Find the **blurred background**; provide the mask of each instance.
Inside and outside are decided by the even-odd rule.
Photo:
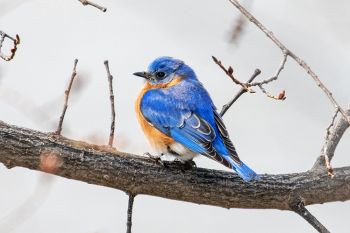
[[[108,84],[103,61],[108,58],[114,79],[116,102],[116,147],[120,150],[140,155],[151,150],[138,125],[134,112],[134,102],[144,82],[131,74],[145,69],[155,57],[166,55],[182,59],[193,68],[209,92],[219,109],[239,90],[212,61],[211,55],[217,56],[226,65],[232,65],[237,78],[246,81],[257,67],[263,71],[258,80],[272,76],[278,67],[282,58],[281,51],[252,24],[246,23],[240,36],[232,41],[232,34],[240,13],[227,1],[179,0],[175,1],[153,0],[144,1],[126,0],[94,0],[109,9],[103,13],[91,7],[84,7],[76,0],[0,0],[0,29],[11,35],[19,34],[22,40],[15,58],[10,62],[0,61],[0,119],[8,123],[47,132],[55,130],[63,104],[64,92],[71,74],[74,59],[78,58],[78,77],[74,86],[64,124],[63,136],[105,145],[108,141],[110,118]],[[310,169],[320,152],[324,139],[326,128],[329,124],[334,111],[329,101],[313,81],[293,60],[289,60],[278,81],[266,87],[274,95],[285,88],[287,97],[286,101],[276,101],[268,98],[259,92],[242,96],[228,112],[224,118],[232,139],[242,159],[259,173],[270,174],[300,172]],[[121,191],[48,175],[22,168],[7,169],[0,163],[0,233],[104,233],[125,232],[126,223],[127,195]],[[289,48],[309,64],[333,93],[335,98],[345,107],[350,103],[350,72],[348,68],[350,59],[350,2],[345,0],[332,1],[322,0],[267,0],[245,2],[255,16],[263,22]],[[134,209],[133,232],[192,232],[315,232],[311,225],[294,213],[276,210],[225,209],[146,196],[136,196]],[[350,202],[308,206],[309,210],[332,232],[349,232],[350,224],[349,220]],[[332,165],[336,167],[349,165],[350,135],[347,131],[338,147]],[[198,166],[224,170],[223,166],[201,157],[195,160]]]

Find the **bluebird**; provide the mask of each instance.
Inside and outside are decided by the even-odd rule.
[[[202,84],[198,79],[193,69],[182,61],[171,57],[159,57],[150,64],[147,72],[137,72],[133,74],[145,78],[146,82],[137,99],[135,104],[137,117],[142,128],[151,145],[162,155],[167,154],[176,156],[183,161],[191,161],[196,155],[201,154],[222,164],[227,167],[232,169],[245,181],[249,181],[260,178],[255,172],[240,160],[221,117],[218,113],[214,104],[210,96]]]

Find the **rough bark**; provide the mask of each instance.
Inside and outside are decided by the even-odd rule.
[[[314,170],[318,170],[323,171],[326,169],[324,165],[325,163],[325,157],[326,153],[330,161],[333,159],[334,155],[336,149],[338,144],[343,136],[345,132],[349,127],[349,123],[344,118],[340,118],[332,128],[331,126],[329,133],[329,137],[327,137],[321,150],[321,154],[316,161],[312,169]],[[350,109],[346,110],[346,115],[350,116]]]
[[[66,178],[78,180],[97,185],[105,186],[121,190],[131,194],[143,194],[178,200],[227,208],[269,208],[285,210],[292,210],[291,206],[301,202],[305,205],[337,201],[350,200],[350,167],[346,167],[335,169],[335,177],[331,178],[324,172],[310,171],[299,173],[276,175],[263,174],[260,181],[245,183],[235,173],[199,168],[194,168],[187,171],[172,167],[164,167],[147,158],[117,151],[107,147],[88,144],[84,142],[76,141],[50,133],[45,133],[13,126],[0,121],[0,162],[9,168],[17,166],[25,167],[30,169],[47,171]]]

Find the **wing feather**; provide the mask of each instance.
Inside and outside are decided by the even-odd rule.
[[[176,141],[182,144],[196,153],[204,155],[214,160],[219,162],[228,167],[231,167],[230,163],[225,160],[217,151],[214,147],[213,143],[217,136],[213,127],[187,104],[187,102],[176,100],[176,104],[174,104],[175,100],[173,100],[168,96],[163,94],[161,91],[151,90],[144,95],[141,102],[141,111],[145,119],[151,124],[166,135],[171,137]],[[211,108],[210,104],[208,108]]]
[[[214,115],[215,121],[218,128],[220,134],[223,140],[225,146],[229,152],[232,159],[239,164],[243,163],[242,162],[239,157],[237,152],[231,140],[230,140],[228,132],[221,118],[217,112],[215,110]]]

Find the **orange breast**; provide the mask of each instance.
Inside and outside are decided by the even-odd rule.
[[[153,85],[148,82],[145,85],[141,91],[136,101],[135,106],[137,117],[143,131],[148,139],[150,143],[155,149],[164,151],[167,147],[170,144],[174,142],[174,140],[157,129],[150,123],[146,120],[142,114],[141,109],[141,102],[142,98],[147,91],[152,89],[163,88],[168,88],[177,84],[181,81],[181,77],[178,77],[173,79],[170,83]]]

